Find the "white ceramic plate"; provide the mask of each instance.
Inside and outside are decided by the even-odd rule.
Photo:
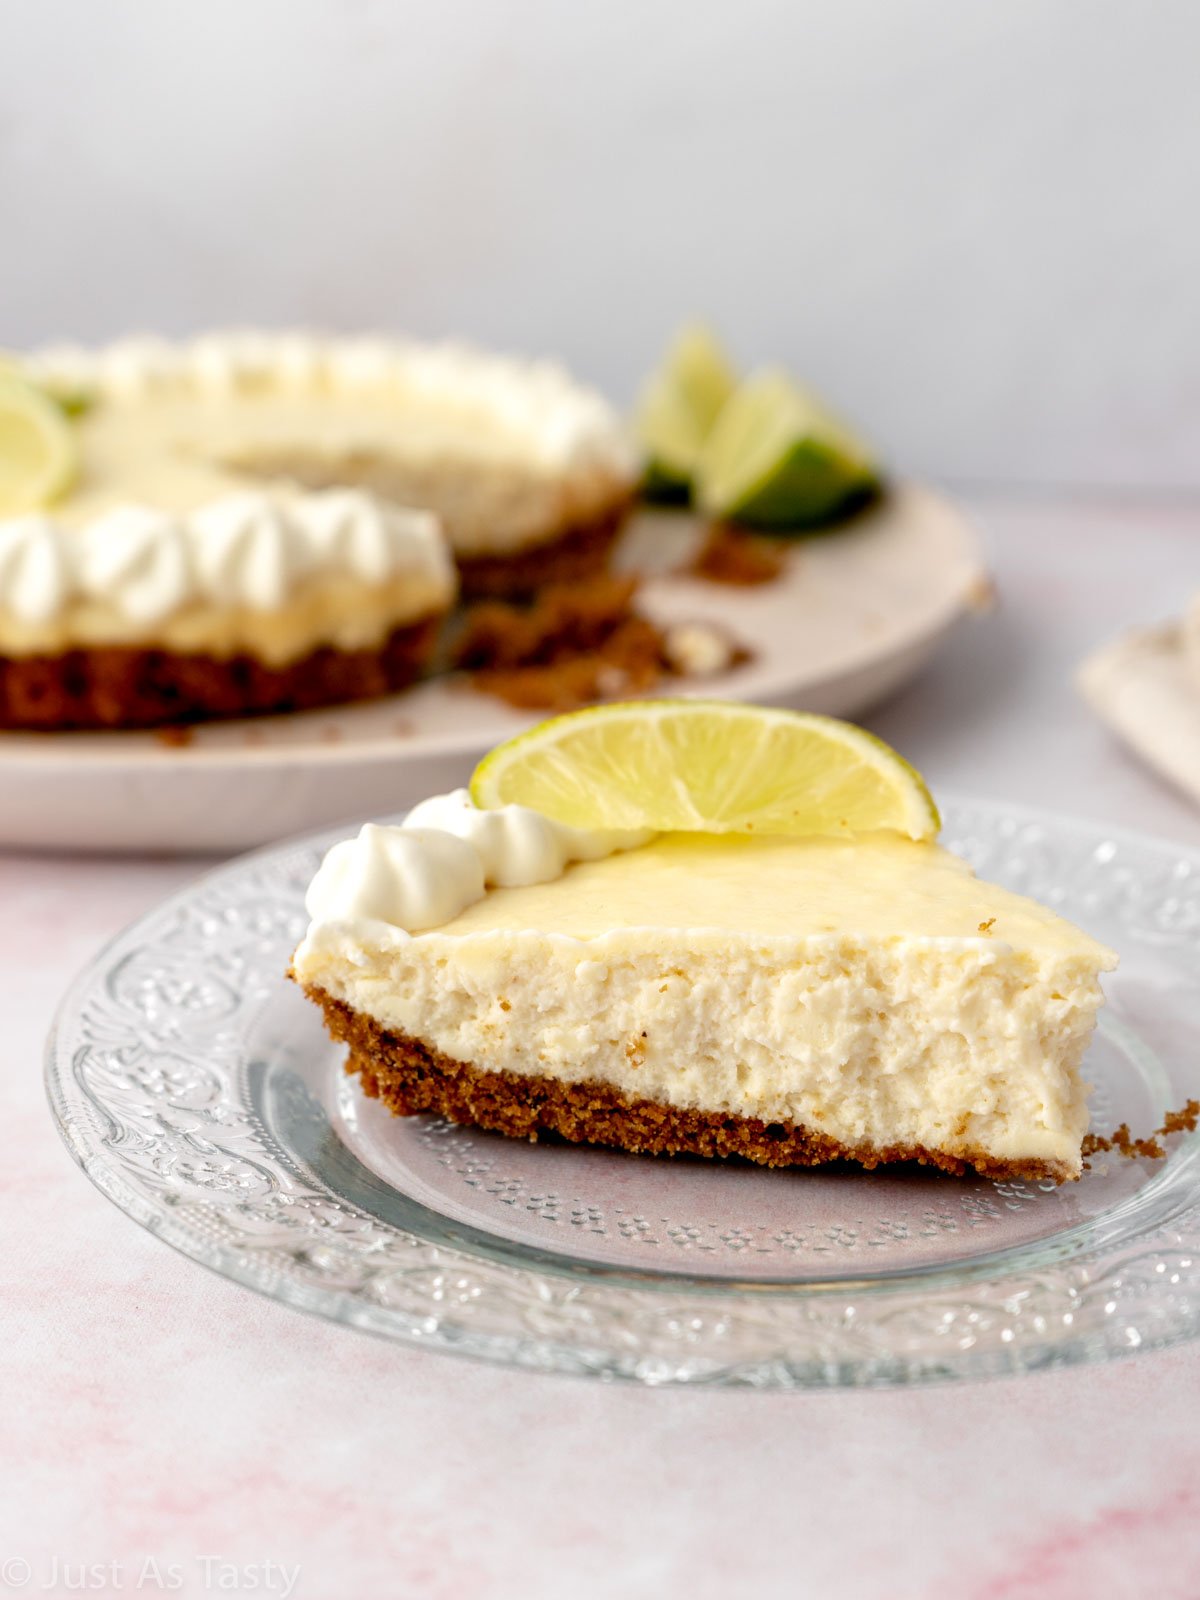
[[[394,811],[463,780],[483,751],[534,721],[450,678],[368,705],[200,727],[186,746],[171,746],[152,733],[0,734],[0,845],[62,849],[234,851],[346,818]],[[717,619],[757,653],[748,665],[695,685],[697,692],[852,716],[911,678],[964,610],[985,602],[989,585],[977,540],[957,509],[926,488],[905,484],[843,531],[798,542],[782,579],[759,588],[739,589],[666,575],[649,577],[640,595],[644,609],[662,621]],[[647,511],[635,518],[618,555],[621,563],[655,571],[676,564],[697,530],[685,515]]]

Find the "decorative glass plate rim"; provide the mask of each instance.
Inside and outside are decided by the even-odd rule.
[[[226,1142],[175,1125],[148,1129],[111,1097],[102,1102],[80,1075],[89,1051],[82,1012],[109,976],[139,952],[152,950],[167,919],[194,913],[213,897],[258,876],[292,892],[296,914],[306,871],[288,880],[287,862],[315,853],[346,832],[344,826],[269,846],[210,870],[120,931],[81,970],[61,1002],[45,1046],[45,1078],[50,1105],[69,1152],[96,1186],[135,1221],[194,1261],[282,1303],[394,1340],[518,1367],[658,1385],[683,1383],[781,1388],[877,1385],[1009,1374],[1167,1347],[1200,1334],[1200,1192],[1151,1231],[1055,1259],[1044,1241],[998,1254],[993,1277],[968,1262],[917,1270],[880,1283],[766,1284],[634,1272],[546,1254],[536,1268],[426,1239],[358,1211],[306,1174],[304,1184],[246,1096],[235,1042],[266,1003],[295,937],[262,933],[259,965],[246,967],[256,1006],[231,1032],[202,1022],[190,1042],[219,1090],[215,1114],[194,1112],[190,1120]],[[1093,862],[1099,850],[1148,855],[1169,867],[1165,881],[1193,896],[1153,933],[1154,943],[1200,950],[1200,851],[1139,832],[1027,806],[952,796],[942,805],[949,824],[1065,833]],[[132,1058],[186,1058],[176,1007],[159,1019],[114,1015],[108,1013]],[[226,1162],[183,1186],[154,1175],[155,1139],[193,1156],[207,1150]],[[254,1209],[265,1193],[279,1198],[280,1179],[288,1186],[286,1217]],[[1138,878],[1124,870],[1117,888],[1145,911]],[[246,1171],[258,1193],[237,1198]],[[229,950],[221,942],[208,952],[214,963]],[[1187,1142],[1191,1168],[1200,1144],[1196,1136]],[[219,1069],[207,1059],[214,1047],[227,1064]]]

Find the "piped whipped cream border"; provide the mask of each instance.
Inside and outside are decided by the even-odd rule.
[[[135,402],[185,390],[216,399],[272,391],[443,407],[493,425],[511,442],[514,459],[540,469],[602,469],[633,482],[638,459],[620,415],[599,392],[576,381],[559,364],[490,353],[461,342],[424,343],[386,336],[331,338],[300,331],[229,330],[178,342],[138,335],[92,349],[71,344],[49,345],[18,358],[32,379],[55,393]]]
[[[392,506],[365,492],[350,490],[300,492],[253,490],[220,498],[182,516],[135,504],[117,507],[80,529],[64,528],[47,515],[35,514],[0,520],[0,610],[33,627],[55,621],[77,604],[103,603],[129,624],[151,626],[196,603],[272,612],[285,606],[298,587],[311,578],[344,576],[372,585],[411,579],[414,596],[428,612],[448,608],[456,591],[456,570],[437,518],[430,513]]]
[[[570,862],[597,860],[647,843],[655,834],[644,830],[587,830],[568,827],[524,806],[510,805],[487,811],[476,808],[465,788],[421,802],[400,825],[365,824],[356,837],[341,841],[328,851],[305,896],[310,926],[295,959],[298,970],[326,931],[367,924],[385,928],[391,936],[402,937],[444,926],[484,896],[489,887],[520,887],[558,879]]]

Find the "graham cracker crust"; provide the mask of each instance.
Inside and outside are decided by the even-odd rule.
[[[517,599],[530,596],[546,585],[571,584],[592,578],[605,570],[613,546],[633,502],[624,497],[598,515],[555,532],[547,539],[507,554],[468,556],[456,555],[462,598],[466,600],[486,598]]]
[[[136,647],[99,647],[73,650],[57,655],[0,658],[0,729],[35,731],[131,729],[304,710],[385,695],[409,686],[429,664],[442,617],[434,615],[397,629],[376,649],[345,651],[326,645],[279,669],[246,654],[227,659]]]
[[[454,1060],[407,1035],[388,1030],[316,986],[303,986],[308,997],[321,1007],[330,1036],[350,1046],[345,1071],[358,1074],[365,1094],[380,1099],[397,1116],[433,1113],[453,1122],[535,1142],[545,1135],[570,1142],[608,1146],[637,1154],[739,1157],[767,1167],[812,1166],[847,1160],[868,1169],[892,1163],[918,1163],[957,1176],[978,1175],[993,1179],[1064,1180],[1074,1175],[1053,1164],[1035,1161],[1001,1161],[980,1150],[939,1151],[922,1146],[848,1147],[823,1134],[793,1123],[765,1123],[755,1118],[683,1109],[631,1097],[603,1083],[574,1084],[487,1070],[474,1064]]]
[[[454,664],[470,673],[472,687],[520,710],[569,711],[605,698],[646,693],[671,673],[664,630],[636,610],[637,577],[601,574],[583,583],[546,585],[528,605],[495,599],[478,601],[468,608],[461,636],[454,651]]]

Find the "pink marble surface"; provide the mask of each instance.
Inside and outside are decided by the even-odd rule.
[[[144,1234],[103,1199],[72,1165],[50,1122],[39,1077],[43,1038],[63,984],[114,930],[193,874],[198,863],[0,858],[0,1014],[5,1018],[0,1228],[0,1593],[290,1593],[308,1600],[373,1594],[456,1600],[460,1597],[731,1596],[758,1584],[768,1593],[1006,1600],[1200,1596],[1200,1345],[1101,1368],[926,1390],[793,1396],[621,1389],[495,1370],[386,1344],[288,1311],[206,1273]],[[1048,804],[1200,843],[1200,815],[1124,755],[1090,717],[1068,685],[1071,665],[1114,626],[1167,615],[1200,580],[1200,507],[978,502],[1004,604],[963,630],[921,682],[873,720],[943,787]]]

